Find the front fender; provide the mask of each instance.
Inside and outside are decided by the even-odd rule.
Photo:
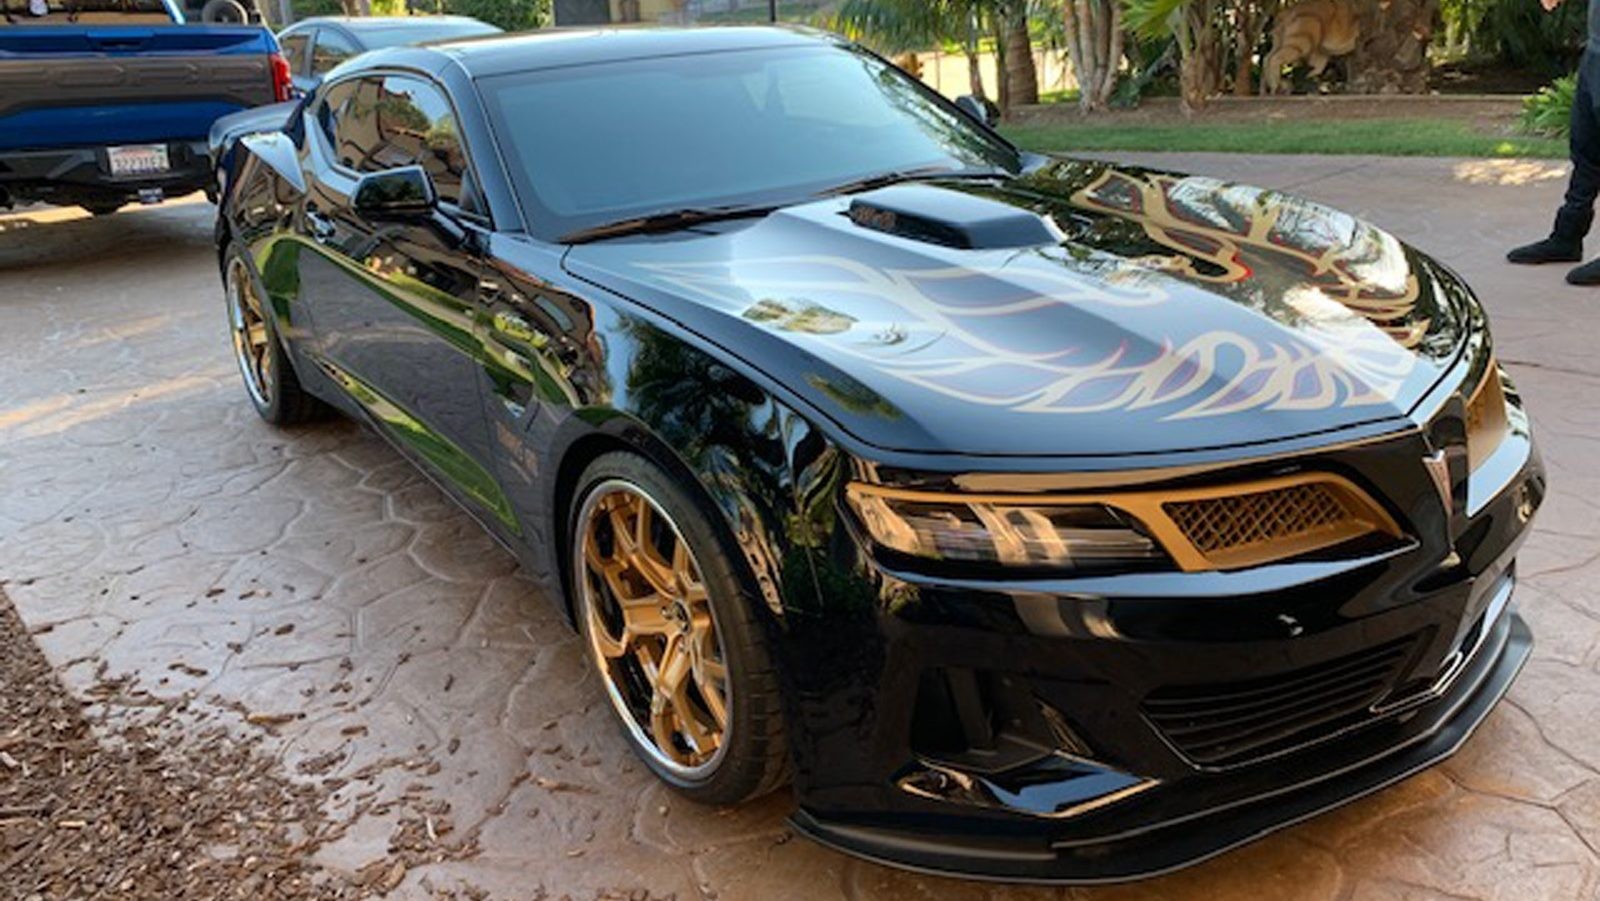
[[[556,477],[544,479],[544,507],[553,529],[553,548],[567,547],[566,523],[582,469],[595,457],[609,449],[628,448],[650,459],[691,489],[728,542],[730,551],[747,564],[751,595],[760,599],[776,620],[809,606],[816,586],[803,545],[807,539],[797,495],[796,453],[821,441],[810,422],[753,383],[665,329],[613,312],[607,329],[605,373],[588,403],[568,410],[542,409],[534,432],[541,432]],[[566,561],[550,561],[558,569]]]

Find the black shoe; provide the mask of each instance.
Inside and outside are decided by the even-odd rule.
[[[1541,241],[1514,249],[1508,253],[1507,258],[1512,264],[1532,265],[1582,262],[1582,240],[1566,239],[1552,236]]]
[[[1600,259],[1596,259],[1570,271],[1567,276],[1567,280],[1570,284],[1578,286],[1600,286]]]

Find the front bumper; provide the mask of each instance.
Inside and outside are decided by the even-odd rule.
[[[886,825],[872,817],[827,819],[801,809],[791,820],[800,832],[830,847],[860,857],[918,871],[1009,881],[1091,884],[1150,877],[1191,865],[1389,786],[1456,753],[1498,703],[1530,655],[1533,637],[1521,617],[1510,611],[1495,624],[1483,648],[1451,693],[1431,711],[1341,744],[1321,748],[1247,775],[1197,778],[1168,790],[1157,789],[1119,809],[1096,838],[1062,837],[1046,826],[1029,833],[1012,829],[992,830],[932,821]]]
[[[790,693],[801,700],[791,715],[800,832],[847,853],[922,871],[1010,881],[1096,883],[1145,877],[1186,866],[1389,785],[1454,753],[1488,715],[1528,658],[1532,636],[1512,605],[1516,558],[1545,489],[1543,468],[1523,422],[1500,454],[1473,476],[1459,515],[1448,512],[1421,467],[1427,448],[1417,436],[1329,453],[1315,465],[1357,474],[1409,523],[1410,545],[1361,558],[1306,561],[1235,572],[1149,574],[1049,582],[968,582],[885,569],[859,536],[836,538],[829,552],[813,558],[823,609],[789,622],[780,648]],[[965,736],[983,732],[981,753],[923,729],[930,684],[942,691],[940,708]],[[1197,743],[1192,736],[1250,716],[1256,733]],[[1291,723],[1276,734],[1258,718],[1268,708]],[[1352,685],[1364,692],[1353,706],[1336,704]]]
[[[164,173],[121,177],[111,175],[104,147],[84,147],[19,151],[0,151],[0,188],[19,200],[71,204],[114,197],[133,198],[148,189],[160,189],[166,196],[177,196],[210,187],[213,178],[206,141],[167,141],[171,169]]]

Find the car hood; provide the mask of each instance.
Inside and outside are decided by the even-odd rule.
[[[762,219],[576,246],[566,257],[569,271],[677,321],[797,392],[860,442],[895,451],[1038,456],[1161,453],[1251,445],[1406,419],[1458,356],[1476,303],[1457,278],[1425,256],[1359,219],[1293,196],[1216,181],[1082,161],[1056,161],[1014,179],[926,182],[790,207]]]

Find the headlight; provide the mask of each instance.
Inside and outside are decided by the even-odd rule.
[[[846,495],[857,518],[878,545],[901,554],[954,563],[1003,564],[1011,566],[1084,570],[1147,569],[1168,564],[1168,556],[1134,519],[1119,511],[1101,504],[1031,505],[1025,500],[968,499],[957,495],[929,495],[853,483]]]

